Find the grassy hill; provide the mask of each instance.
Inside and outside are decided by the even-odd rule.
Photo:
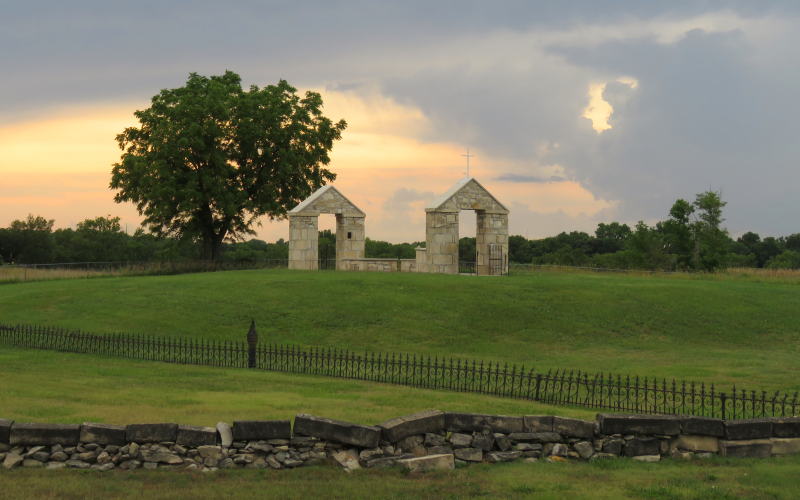
[[[479,358],[527,363],[540,369],[567,367],[726,382],[760,388],[800,389],[795,370],[800,348],[800,288],[799,283],[711,277],[617,275],[545,272],[501,278],[367,273],[307,273],[272,270],[168,276],[80,279],[0,285],[0,321],[66,326],[100,333],[119,331],[243,340],[251,317],[257,321],[261,338],[266,341]],[[444,410],[521,414],[536,413],[588,417],[594,412],[465,393],[434,391],[349,380],[258,371],[189,366],[0,347],[0,416],[20,421],[129,423],[150,420],[212,425],[218,420],[284,418],[301,411],[368,424],[433,406]],[[409,497],[461,498],[471,496],[506,498],[794,498],[800,456],[765,460],[723,459],[648,464],[625,460],[578,463],[476,465],[446,474],[406,475],[396,470],[369,470],[349,475],[328,466],[292,471],[223,471],[214,475],[153,471],[120,472],[108,475],[25,470],[0,472],[0,490],[9,498],[81,498],[95,496],[166,498],[185,496],[214,498],[241,487],[271,497],[337,496],[342,498]]]
[[[117,331],[223,339],[243,339],[251,317],[257,321],[261,341],[344,347],[359,350],[405,352],[478,358],[523,363],[538,369],[567,368],[693,379],[763,389],[800,390],[800,382],[793,372],[800,349],[800,287],[797,283],[730,279],[545,272],[497,278],[409,274],[302,272],[263,270],[160,276],[81,279],[0,285],[0,321],[58,325],[101,333]]]

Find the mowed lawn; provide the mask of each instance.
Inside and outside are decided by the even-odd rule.
[[[86,498],[155,499],[182,498],[205,499],[228,498],[274,498],[289,499],[328,498],[351,499],[393,498],[398,499],[423,498],[439,499],[478,498],[600,499],[727,500],[736,498],[749,499],[797,499],[797,475],[800,468],[800,456],[779,459],[718,459],[688,462],[666,460],[659,463],[638,463],[626,458],[588,463],[539,463],[479,464],[440,473],[406,474],[398,470],[364,470],[347,474],[333,467],[322,466],[276,471],[251,470],[219,471],[213,474],[169,471],[114,471],[105,473],[73,470],[52,471],[21,469],[0,472],[0,496],[5,499],[53,498],[82,500]]]
[[[584,499],[796,499],[800,456],[763,460],[715,459],[686,462],[667,459],[654,465],[623,459],[586,463],[523,463],[474,465],[445,473],[407,474],[399,470],[364,470],[349,474],[333,466],[310,467],[294,470],[242,470],[207,473],[138,470],[103,472],[71,470],[57,471],[0,468],[0,499],[164,498],[219,498],[236,495],[252,498],[491,498]],[[75,423],[85,421],[125,423],[170,421],[209,426],[220,420],[289,418],[299,411],[371,424],[425,408],[512,414],[556,414],[592,419],[593,411],[550,407],[527,402],[468,394],[425,390],[356,381],[238,369],[223,369],[104,358],[95,356],[2,348],[0,356],[0,417],[24,421]]]
[[[371,425],[396,417],[427,409],[519,415],[530,414],[554,414],[593,419],[595,412],[585,409],[563,408],[519,400],[456,392],[427,390],[361,381],[233,368],[218,368],[110,358],[86,355],[0,347],[0,417],[23,422],[78,423],[87,421],[117,424],[160,422],[213,426],[219,421],[278,419],[289,419],[298,413],[307,413]]]
[[[614,274],[542,272],[495,278],[398,273],[296,272],[285,270],[256,270],[162,276],[93,278],[0,285],[0,321],[62,326],[94,332],[130,332],[212,339],[243,340],[251,318],[256,320],[261,341],[468,358],[521,363],[541,370],[564,368],[694,380],[721,384],[726,391],[732,383],[750,389],[800,391],[796,367],[800,349],[800,284],[791,282]]]
[[[763,388],[800,389],[796,367],[800,345],[798,284],[753,280],[540,272],[503,278],[364,273],[309,273],[282,271],[243,271],[171,276],[82,279],[0,285],[0,322],[57,325],[101,333],[119,331],[218,339],[243,339],[251,317],[257,321],[262,341],[479,358],[522,363],[542,369],[562,367],[690,378]],[[285,471],[221,471],[213,474],[167,471],[86,471],[0,470],[0,498],[218,498],[233,495],[262,498],[485,498],[796,499],[800,456],[765,460],[725,459],[640,463],[625,459],[588,463],[480,464],[445,473],[417,475],[395,470],[365,470],[350,474],[325,466]],[[285,418],[303,412],[368,424],[425,409],[511,414],[556,414],[591,419],[595,412],[485,396],[311,376],[138,361],[0,346],[0,417],[19,421],[127,423],[165,421],[202,425],[232,420]]]

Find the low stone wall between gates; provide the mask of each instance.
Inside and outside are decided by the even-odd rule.
[[[800,453],[800,417],[724,421],[710,418],[651,415],[599,414],[594,422],[553,416],[506,416],[428,411],[397,418],[373,427],[303,414],[296,415],[293,424],[290,420],[234,421],[232,426],[222,422],[213,427],[197,427],[169,423],[118,425],[87,423],[78,425],[23,423],[0,419],[0,461],[4,468],[89,469],[100,471],[142,469],[174,469],[210,471],[237,468],[283,469],[311,465],[334,464],[348,471],[363,468],[400,466],[412,471],[453,468],[457,464],[482,462],[599,460],[620,457],[655,463],[663,458],[688,459],[714,456],[763,458]]]
[[[351,271],[367,271],[390,272],[418,272],[416,259],[377,258],[362,258],[360,259],[341,259],[340,264],[340,269]]]

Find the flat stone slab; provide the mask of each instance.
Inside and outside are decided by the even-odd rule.
[[[523,417],[524,427],[523,432],[553,432],[553,421],[554,417],[551,415],[542,416],[534,415]]]
[[[800,438],[771,438],[772,446],[772,455],[783,455],[800,454]]]
[[[481,462],[483,459],[483,450],[479,448],[461,448],[454,450],[454,456],[460,460],[472,462]]]
[[[488,462],[493,463],[506,462],[510,462],[521,458],[522,454],[520,451],[495,451],[487,453],[486,457]]]
[[[288,420],[264,420],[262,421],[234,421],[232,431],[233,441],[248,441],[277,439],[291,439],[291,422]]]
[[[523,432],[524,428],[523,417],[461,413],[445,413],[445,426],[447,430],[454,431],[471,431],[469,432],[481,431],[487,426],[493,430],[491,431],[504,433]]]
[[[398,464],[402,466],[407,470],[411,472],[424,472],[436,470],[450,470],[455,468],[455,462],[453,454],[440,454],[438,455],[430,455],[421,457],[398,460]]]
[[[595,429],[595,422],[569,418],[559,417],[553,417],[553,422],[552,431],[567,437],[577,437],[589,439],[593,438]]]
[[[80,425],[64,424],[19,423],[15,422],[12,426],[10,434],[10,443],[12,446],[21,445],[41,445],[50,446],[58,444],[65,446],[74,446],[78,444],[80,433]]]
[[[773,423],[771,419],[745,419],[743,420],[728,420],[724,422],[726,436],[727,440],[747,440],[768,438],[772,436],[772,425]]]
[[[155,424],[131,424],[126,427],[126,440],[129,442],[143,443],[156,442],[176,442],[178,425],[173,423],[157,423]]]
[[[772,434],[774,437],[785,438],[800,438],[800,417],[787,417],[783,418],[778,418],[772,419]],[[2,437],[0,435],[0,442],[2,441]]]
[[[746,440],[734,441],[720,440],[720,455],[725,457],[760,458],[767,458],[771,456],[772,452],[772,442],[768,439],[760,439],[756,440]]]
[[[10,443],[10,433],[12,425],[15,422],[11,420],[0,419],[0,443],[6,443],[6,444]]]
[[[617,434],[627,435],[629,434],[650,435],[654,434],[671,436],[680,434],[681,430],[681,420],[674,416],[617,414],[599,414],[598,418],[601,433],[606,435]]]
[[[708,452],[717,453],[719,450],[719,441],[718,437],[698,435],[680,435],[672,441],[672,448],[677,449],[694,452]]]
[[[299,414],[295,416],[294,429],[295,434],[310,436],[363,448],[376,448],[380,442],[381,429],[374,426],[367,426],[304,414]]]
[[[85,443],[94,443],[102,445],[123,445],[127,444],[126,437],[126,426],[95,423],[83,423],[80,427],[80,442]]]
[[[702,436],[725,437],[725,431],[724,422],[720,419],[704,417],[684,417],[681,422],[682,434]]]
[[[217,443],[217,432],[215,428],[198,426],[179,425],[176,439],[176,443],[183,446],[194,447],[214,445]]]
[[[378,425],[382,430],[384,440],[394,443],[409,436],[430,433],[437,433],[445,429],[445,413],[438,410],[428,410],[411,415],[395,418]]]
[[[624,455],[630,457],[643,456],[660,455],[660,440],[656,438],[635,438],[630,440],[626,441],[624,448]]]

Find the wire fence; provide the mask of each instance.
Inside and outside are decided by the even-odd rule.
[[[386,383],[429,389],[440,389],[535,401],[549,404],[603,409],[621,412],[702,416],[729,419],[797,416],[800,405],[797,393],[757,391],[734,387],[728,392],[712,384],[561,369],[542,372],[518,364],[394,353],[357,352],[342,349],[258,343],[253,325],[246,342],[203,340],[122,333],[99,335],[53,327],[0,324],[0,343],[18,347],[121,357],[131,359],[221,367],[250,368],[289,373],[318,375]]]

